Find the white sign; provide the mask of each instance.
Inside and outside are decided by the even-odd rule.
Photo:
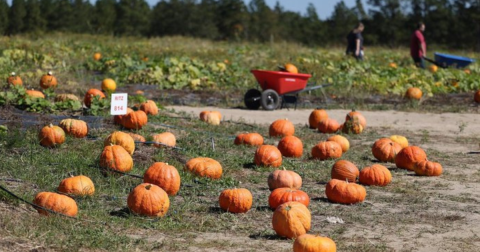
[[[113,93],[111,96],[111,115],[124,115],[127,113],[128,99],[128,94],[126,93]]]

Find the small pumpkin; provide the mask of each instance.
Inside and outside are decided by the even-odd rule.
[[[253,197],[251,193],[248,189],[242,188],[236,188],[234,189],[226,189],[222,191],[219,197],[219,204],[221,209],[228,212],[235,213],[245,213],[249,211],[252,207]]]
[[[336,163],[332,166],[331,173],[331,179],[347,180],[350,182],[355,183],[359,175],[359,170],[356,165],[349,161],[345,160],[339,160],[335,162]]]
[[[415,163],[414,167],[414,171],[417,175],[424,176],[439,176],[442,174],[443,170],[441,163],[424,160],[416,163]]]
[[[88,127],[86,122],[82,120],[72,119],[62,119],[64,120],[60,121],[59,126],[63,129],[65,133],[72,136],[76,138],[84,138],[88,133]]]
[[[275,210],[273,214],[272,223],[273,228],[277,235],[291,239],[307,233],[311,227],[311,214],[307,207],[303,204],[299,202],[291,201],[280,205]]]
[[[431,65],[427,68],[431,71],[429,72],[436,73],[438,70],[438,66],[435,65]]]
[[[107,169],[110,169],[126,173],[132,170],[133,166],[133,160],[131,156],[122,146],[118,145],[109,145],[104,147],[104,149],[100,157],[100,167]]]
[[[392,178],[391,172],[384,166],[379,164],[374,164],[372,165],[364,168],[360,171],[359,180],[360,184],[379,186],[385,186],[389,184],[391,182]]]
[[[90,107],[92,102],[94,99],[94,97],[98,97],[98,99],[102,99],[106,98],[105,94],[100,90],[91,88],[87,91],[84,97],[84,102],[85,106],[89,108]]]
[[[30,97],[31,98],[39,98],[44,99],[45,97],[45,96],[41,91],[31,90],[26,90],[26,96]]]
[[[50,70],[47,74],[42,75],[42,76],[40,80],[40,85],[42,89],[55,88],[57,85],[57,80],[56,78]]]
[[[102,56],[101,53],[97,52],[95,52],[93,56],[93,58],[95,61],[99,61],[100,60]]]
[[[65,133],[63,129],[57,126],[51,124],[47,126],[44,126],[41,130],[38,135],[38,139],[39,139],[41,145],[45,147],[57,147],[64,143],[65,141]]]
[[[337,120],[336,120],[332,118],[327,118],[318,122],[318,131],[322,133],[334,133],[338,131],[340,127],[340,125]]]
[[[110,78],[105,78],[101,83],[101,87],[102,91],[111,93],[115,91],[117,86],[115,81],[114,80]]]
[[[358,119],[352,119],[354,120],[349,120],[347,121],[343,124],[340,127],[342,131],[343,132],[347,134],[359,134],[363,132],[364,128],[363,126]]]
[[[33,201],[33,205],[34,204],[53,211],[59,213],[69,216],[74,217],[78,214],[78,208],[76,202],[71,198],[65,195],[60,194],[52,192],[39,192],[35,197]],[[39,214],[45,215],[49,216],[50,212],[39,208],[36,208]]]
[[[7,83],[14,86],[22,86],[23,84],[23,83],[22,79],[18,76],[17,76],[15,72],[12,72],[10,76],[7,79]]]
[[[414,171],[414,167],[417,162],[423,161],[427,159],[427,157],[425,151],[421,148],[417,146],[409,146],[405,148],[404,148],[399,152],[395,158],[395,163],[398,168],[400,168]]]
[[[408,146],[409,144],[407,138],[403,136],[399,135],[392,135],[388,138],[394,142],[398,143],[402,148],[402,149]]]
[[[359,112],[354,109],[351,110],[346,116],[345,122],[353,122],[358,121],[363,128],[364,129],[365,129],[367,125],[365,117]]]
[[[55,96],[55,102],[59,102],[74,101],[80,101],[80,100],[76,95],[72,94],[59,94]]]
[[[163,189],[156,185],[148,183],[142,183],[134,188],[129,194],[127,198],[127,205],[130,210],[134,213],[140,215],[156,217],[161,217],[165,215],[168,211],[170,205],[170,201],[167,193]]]
[[[397,68],[397,64],[393,62],[391,62],[390,64],[389,62],[389,67],[392,68],[396,69]]]
[[[342,155],[342,147],[337,142],[333,141],[321,141],[311,149],[311,154],[313,158],[323,160],[340,158]]]
[[[278,188],[274,190],[270,193],[269,200],[269,204],[270,208],[274,210],[280,205],[287,202],[294,201],[299,202],[303,204],[307,207],[308,207],[310,202],[310,198],[307,193],[301,190],[289,188]]]
[[[406,98],[416,100],[420,100],[423,95],[423,93],[420,88],[415,87],[411,87],[407,89],[405,96]]]
[[[221,164],[217,161],[211,158],[203,157],[196,157],[198,158],[193,158],[188,161],[185,165],[186,170],[196,175],[201,177],[205,177],[213,179],[218,179],[221,177],[223,170]]]
[[[127,108],[127,111],[125,115],[114,115],[114,123],[120,125],[124,124],[123,123],[123,117],[127,114],[132,113],[130,112],[134,112],[134,110],[130,108]]]
[[[264,142],[264,137],[257,133],[242,133],[237,135],[234,141],[234,144],[237,145],[246,144],[244,145],[257,146],[262,145]]]
[[[284,157],[293,157],[297,158],[302,156],[303,154],[303,145],[302,141],[298,138],[294,136],[285,136],[279,141],[278,145],[278,149]]]
[[[127,132],[127,134],[131,136],[135,143],[136,142],[146,142],[146,139],[142,136],[141,135],[130,132]]]
[[[395,158],[398,153],[402,150],[402,147],[397,143],[388,138],[381,138],[376,141],[375,142],[372,147],[372,153],[375,158],[382,162],[395,162]]]
[[[293,245],[293,252],[336,252],[336,246],[335,242],[331,239],[327,237],[323,237],[316,235],[309,234],[305,234],[300,236],[298,236]]]
[[[115,131],[109,135],[104,141],[104,146],[116,145],[120,145],[121,146],[132,156],[135,150],[135,144],[133,138],[128,134],[124,132],[119,131]]]
[[[176,195],[180,188],[181,180],[180,176],[177,169],[173,166],[166,163],[160,162],[156,162],[148,168],[145,172],[143,178],[143,183],[149,183],[154,184],[160,187],[170,196]]]
[[[263,166],[278,167],[282,164],[282,155],[278,148],[272,145],[260,145],[256,150],[254,158],[254,163],[259,166]]]
[[[268,178],[268,182],[269,190],[271,191],[283,187],[295,189],[300,189],[302,185],[302,179],[300,175],[293,171],[284,169],[280,169],[276,170],[269,174]]]
[[[140,106],[140,110],[144,111],[147,115],[152,115],[154,116],[158,114],[159,112],[159,110],[156,104],[153,100],[147,100],[147,101],[141,104]]]
[[[287,119],[278,119],[273,122],[269,127],[269,136],[272,137],[278,137],[278,136],[282,137],[287,136],[294,135],[295,131],[295,128],[292,122],[291,122]]]
[[[140,129],[148,123],[148,119],[147,115],[144,111],[140,110],[136,111],[134,111],[123,116],[122,119],[122,126],[128,129],[136,129],[136,130]]]
[[[283,68],[284,68],[286,72],[297,74],[298,72],[298,70],[296,66],[290,63],[285,63],[287,64],[284,64]]]
[[[322,109],[316,109],[312,111],[309,116],[309,127],[312,129],[318,129],[318,124],[320,121],[328,118],[328,114],[327,114],[326,110]]]
[[[176,138],[174,134],[170,132],[164,132],[162,133],[161,133],[153,135],[153,141],[160,143],[158,144],[154,144],[154,146],[159,148],[164,146],[165,145],[172,147],[175,147],[176,145]]]
[[[202,111],[200,114],[200,119],[203,121],[208,123],[212,125],[219,125],[222,117],[220,112],[218,111]]]
[[[363,202],[366,196],[366,189],[361,185],[354,183],[349,183],[348,181],[333,179],[327,183],[325,192],[328,199],[333,202],[344,204],[353,204]]]
[[[63,179],[60,183],[57,189],[59,192],[64,194],[76,196],[90,196],[94,194],[95,190],[94,184],[92,180],[88,177],[83,175],[78,175],[80,176],[74,176],[67,178]]]
[[[474,95],[474,100],[476,103],[480,103],[480,90],[479,90],[475,92]]]
[[[328,138],[327,141],[332,141],[336,142],[340,145],[342,149],[342,153],[344,153],[348,151],[350,147],[350,145],[349,140],[345,137],[341,135],[333,135]]]

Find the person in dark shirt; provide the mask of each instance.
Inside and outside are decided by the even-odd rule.
[[[416,30],[412,33],[411,37],[410,46],[410,52],[411,56],[414,61],[416,66],[421,68],[425,68],[424,59],[423,59],[426,55],[426,43],[424,38],[423,33],[425,29],[425,24],[421,22],[417,24]]]
[[[354,57],[358,60],[363,60],[363,38],[362,33],[364,29],[364,25],[360,22],[347,36],[347,45],[346,54]]]

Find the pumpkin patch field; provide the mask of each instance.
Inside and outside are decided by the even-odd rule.
[[[480,67],[474,63],[467,69],[438,69],[434,72],[414,68],[405,49],[372,48],[364,63],[343,57],[343,48],[309,48],[293,44],[265,44],[215,42],[177,37],[145,39],[55,34],[48,38],[13,37],[0,39],[1,90],[0,97],[0,250],[21,251],[356,251],[480,251],[480,129],[480,108],[474,97],[480,86]],[[312,82],[333,84],[301,95],[297,111],[290,106],[272,111],[247,111],[243,104],[243,93],[256,85],[250,69],[275,69],[289,62],[301,73],[312,73]],[[128,109],[125,115],[110,115],[110,97],[112,93],[128,93]],[[453,52],[478,59],[479,53]],[[185,104],[197,106],[190,110]]]

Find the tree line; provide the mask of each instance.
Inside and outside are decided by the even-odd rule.
[[[368,0],[368,9],[363,6],[362,1],[358,0],[353,8],[347,7],[343,0],[337,3],[331,15],[324,20],[320,19],[313,4],[309,5],[304,14],[286,10],[278,3],[272,8],[267,5],[264,0],[252,0],[247,3],[241,0],[162,0],[151,6],[144,0],[98,0],[93,4],[86,0],[12,0],[10,5],[4,0],[0,0],[0,34],[11,35],[24,33],[37,34],[52,31],[79,33],[102,34],[117,36],[139,36],[154,37],[175,35],[188,36],[218,40],[241,40],[261,42],[289,41],[314,46],[344,44],[346,35],[358,22],[363,22],[366,28],[363,34],[367,45],[408,46],[411,33],[418,22],[424,22],[427,28],[425,34],[427,42],[447,46],[451,48],[480,50],[480,0]]]

